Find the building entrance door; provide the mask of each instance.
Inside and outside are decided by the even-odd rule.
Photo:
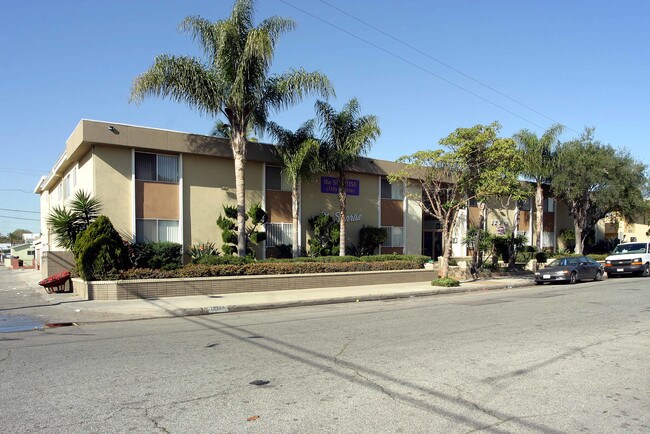
[[[431,230],[423,230],[422,255],[431,257],[434,261],[437,260],[438,256],[442,255],[442,233]]]

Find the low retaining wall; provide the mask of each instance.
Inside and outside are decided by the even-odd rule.
[[[437,279],[437,271],[425,270],[391,270],[385,271],[307,274],[220,277],[130,280],[110,281],[96,281],[86,282],[78,278],[72,279],[74,292],[87,300],[121,300],[203,295],[212,295],[236,293],[300,289],[355,286],[381,284],[423,282]]]

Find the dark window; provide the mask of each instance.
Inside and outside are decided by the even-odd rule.
[[[135,175],[138,180],[167,182],[176,184],[179,180],[178,156],[135,152]]]
[[[282,190],[282,181],[281,168],[274,166],[266,166],[266,189],[273,190]]]

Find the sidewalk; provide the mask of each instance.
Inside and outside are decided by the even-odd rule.
[[[47,294],[37,283],[40,278],[40,272],[29,270],[20,271],[19,278],[36,291],[42,291],[47,304],[40,306],[28,306],[12,313],[24,315],[45,317],[49,323],[85,323],[157,318],[236,312],[313,305],[393,299],[509,288],[533,285],[533,276],[498,278],[461,282],[460,287],[450,288],[431,286],[430,282],[378,285],[332,288],[322,288],[231,294],[116,301],[92,301],[82,300],[73,294],[64,293]]]

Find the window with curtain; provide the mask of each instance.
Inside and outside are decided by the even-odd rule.
[[[385,243],[382,244],[382,247],[404,247],[403,227],[389,226],[382,226],[387,232],[387,237]]]
[[[179,222],[175,220],[140,219],[136,219],[136,243],[142,243],[165,242],[171,242],[180,243],[179,228]]]
[[[404,190],[402,182],[398,182],[391,184],[387,178],[381,178],[381,197],[388,199],[402,200],[404,197]]]
[[[178,156],[146,153],[135,152],[135,173],[136,179],[141,180],[165,182],[175,183],[179,181],[179,171]]]

